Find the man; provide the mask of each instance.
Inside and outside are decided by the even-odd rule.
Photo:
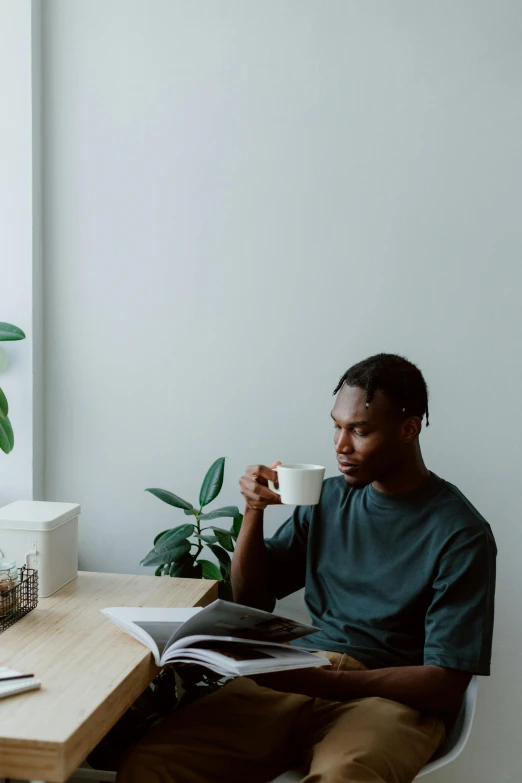
[[[272,539],[263,540],[263,510],[281,501],[268,487],[268,480],[276,481],[275,465],[250,467],[239,483],[247,505],[233,563],[233,586],[235,601],[271,610],[276,600],[305,586],[306,605],[318,632],[297,642],[327,655],[333,666],[236,679],[220,691],[174,714],[130,753],[122,767],[118,780],[183,783],[266,783],[289,767],[305,764],[309,770],[302,783],[406,783],[412,781],[443,740],[446,722],[457,710],[472,674],[489,675],[493,620],[496,548],[489,525],[456,488],[426,469],[418,442],[424,416],[428,425],[428,393],[423,377],[415,365],[398,356],[381,353],[355,365],[340,380],[333,409],[334,441],[341,476],[325,480],[319,506],[298,508]]]

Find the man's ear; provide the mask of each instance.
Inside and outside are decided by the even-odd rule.
[[[405,420],[402,426],[402,440],[406,443],[410,443],[418,437],[422,429],[422,420],[418,416],[413,416]]]

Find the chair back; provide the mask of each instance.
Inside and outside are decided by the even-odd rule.
[[[417,779],[438,769],[455,760],[461,753],[467,742],[470,734],[476,707],[478,684],[478,678],[475,674],[471,680],[466,691],[459,713],[451,729],[446,738],[430,761],[417,776]]]

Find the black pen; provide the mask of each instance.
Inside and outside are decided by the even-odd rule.
[[[1,677],[0,675],[0,684],[3,682],[8,681],[24,679],[29,678],[33,678],[35,674],[22,674],[18,675],[5,677]]]

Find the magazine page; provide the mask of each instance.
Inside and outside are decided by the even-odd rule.
[[[167,649],[176,641],[184,637],[194,635],[229,636],[254,640],[281,643],[290,641],[315,632],[317,628],[261,610],[218,599],[203,609],[185,622],[183,626],[176,630],[167,645]]]
[[[167,651],[161,663],[179,663],[200,665],[225,676],[237,676],[320,666],[331,665],[327,659],[304,650],[290,646],[266,643],[256,644],[246,640],[229,637],[189,637],[178,642]],[[191,642],[186,647],[182,642]]]
[[[160,608],[138,607],[112,607],[101,610],[107,617],[133,637],[147,646],[153,652],[156,664],[160,665],[161,656],[167,644],[175,632],[180,629],[184,622],[202,610],[198,607],[192,608]]]

